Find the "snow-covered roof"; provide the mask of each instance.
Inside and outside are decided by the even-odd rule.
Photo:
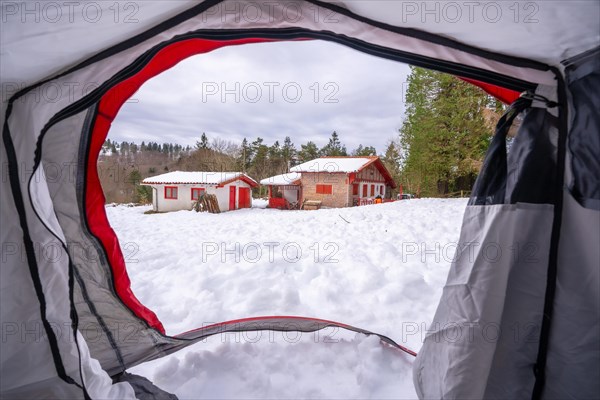
[[[273,185],[278,186],[293,185],[295,181],[301,179],[301,174],[296,172],[290,172],[284,174],[278,175],[263,179],[260,182],[260,184],[265,185]]]
[[[217,185],[240,178],[244,178],[253,182],[256,183],[252,178],[240,172],[197,172],[175,171],[144,179],[141,183],[148,184],[204,184]]]
[[[323,157],[306,162],[293,167],[289,170],[292,172],[343,172],[347,173],[356,172],[363,168],[367,164],[378,158],[374,156],[369,157]]]

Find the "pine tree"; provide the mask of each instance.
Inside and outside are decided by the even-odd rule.
[[[269,176],[268,153],[269,147],[264,144],[262,138],[258,137],[251,145],[251,150],[252,154],[251,165],[248,172],[250,173],[250,175],[258,179],[258,180],[263,179]],[[261,191],[263,187],[259,187],[259,191]]]
[[[203,132],[201,136],[201,140],[200,141],[196,141],[196,149],[208,149],[209,147],[209,142],[206,134]]]
[[[309,142],[303,145],[301,145],[301,149],[298,153],[298,158],[301,163],[309,161],[319,157],[319,151],[317,146],[314,142],[310,141]]]
[[[486,151],[492,132],[483,116],[483,111],[485,107],[495,106],[495,102],[481,90],[470,84],[449,75],[413,67],[408,80],[408,88],[406,96],[406,118],[400,132],[400,143],[406,156],[402,178],[409,180],[413,186],[420,187],[424,195],[434,195],[445,194],[456,190],[469,189],[473,183],[477,172],[477,168]]]
[[[401,172],[402,160],[400,152],[399,147],[394,141],[390,140],[386,148],[385,154],[381,158],[383,163],[392,176],[393,180],[398,184],[403,184],[401,177]],[[399,190],[397,189],[391,193],[394,195]]]
[[[289,168],[294,165],[294,162],[297,155],[297,151],[289,136],[286,136],[284,140],[284,146],[283,144],[281,155],[286,167],[286,172],[289,171]]]
[[[246,138],[244,138],[241,145],[239,157],[237,162],[241,171],[245,173],[248,169],[250,165],[250,161],[252,158],[252,152],[250,147]]]
[[[281,149],[280,145],[278,141],[275,141],[273,145],[270,147],[268,152],[269,154],[269,159],[274,162],[280,161],[279,160],[281,156]]]
[[[372,146],[368,146],[364,147],[363,146],[362,144],[359,144],[358,148],[352,151],[351,155],[356,156],[373,156],[377,155],[376,149]]]
[[[331,136],[327,145],[322,148],[320,152],[321,156],[347,156],[346,146],[342,144],[336,131],[334,131]]]

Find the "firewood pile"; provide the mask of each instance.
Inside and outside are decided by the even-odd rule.
[[[221,213],[216,195],[212,194],[202,194],[198,199],[193,205],[193,209],[198,212]]]

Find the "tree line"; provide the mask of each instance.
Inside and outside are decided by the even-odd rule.
[[[291,167],[322,156],[368,156],[377,155],[376,149],[372,146],[359,145],[356,149],[349,151],[337,132],[333,130],[327,143],[322,148],[312,141],[296,146],[288,135],[282,141],[276,140],[271,144],[267,144],[261,136],[250,141],[245,137],[240,144],[219,138],[210,138],[203,132],[193,147],[170,143],[143,142],[139,144],[132,142],[118,142],[107,139],[102,148],[98,165],[99,174],[108,202],[147,202],[151,200],[149,188],[138,185],[144,178],[176,170],[193,171],[242,171],[257,180],[288,172]],[[395,142],[391,141],[382,157],[391,171],[398,171],[399,157]],[[260,196],[266,194],[266,189],[258,187],[254,194]]]
[[[139,152],[156,152],[178,156],[185,153],[189,153],[192,149],[189,145],[185,147],[181,145],[172,143],[166,143],[160,144],[156,142],[147,142],[143,141],[138,145],[137,143],[124,141],[120,142],[110,140],[110,138],[107,138],[102,146],[101,155],[105,156],[108,155],[123,155],[136,154]]]
[[[377,155],[376,147],[360,144],[355,150],[349,151],[337,132],[333,131],[327,143],[321,148],[311,140],[297,147],[289,136],[269,144],[260,136],[250,141],[245,137],[240,144],[219,138],[210,139],[206,133],[202,133],[193,147],[170,143],[143,142],[139,144],[132,142],[119,142],[106,139],[102,148],[98,168],[108,202],[131,202],[148,201],[149,190],[139,186],[139,182],[147,177],[176,170],[191,171],[241,171],[258,180],[285,173],[293,166],[324,156],[370,156]],[[391,141],[382,157],[391,171],[397,171],[399,159],[395,144]],[[254,194],[263,196],[266,192],[266,188],[257,188]]]

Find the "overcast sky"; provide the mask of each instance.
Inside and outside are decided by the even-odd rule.
[[[269,145],[290,135],[297,148],[311,139],[320,147],[326,144],[332,132],[336,130],[349,152],[361,144],[374,146],[379,153],[383,153],[387,141],[395,137],[402,124],[404,113],[403,94],[409,69],[407,65],[389,61],[367,55],[337,44],[320,41],[304,41],[230,46],[188,59],[146,83],[123,107],[114,122],[109,135],[110,140],[140,142],[144,141],[169,142],[192,146],[204,131],[210,139],[217,137],[239,143],[246,136],[251,143],[258,135]]]

